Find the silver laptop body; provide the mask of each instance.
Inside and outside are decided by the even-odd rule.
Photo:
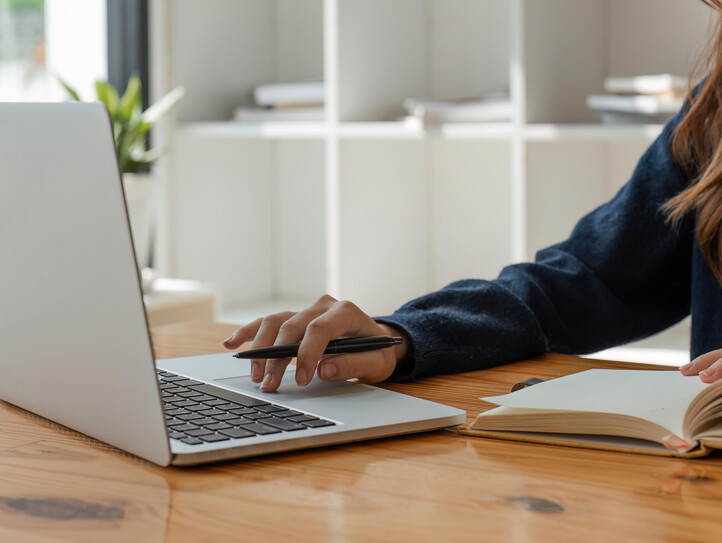
[[[103,105],[80,103],[40,104],[0,103],[0,334],[0,399],[160,465],[188,465],[441,428],[465,422],[464,411],[361,384],[313,382],[308,387],[298,388],[289,374],[277,393],[263,394],[250,379],[250,364],[226,353],[158,361],[156,369],[145,314],[109,116]],[[168,418],[177,424],[168,427],[163,403],[171,396],[176,404],[185,403],[168,391],[196,396],[212,405],[200,411],[204,419],[219,417],[219,441],[206,441],[175,432],[186,423],[193,425],[192,414],[185,420]],[[244,427],[254,429],[274,424],[272,433],[236,430],[237,439],[221,433],[227,425],[217,411],[226,410],[245,420],[253,408],[263,411]],[[188,414],[189,405],[166,405],[166,409]],[[294,430],[278,430],[285,425]]]

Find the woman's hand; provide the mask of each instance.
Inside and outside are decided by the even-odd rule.
[[[223,344],[228,349],[237,349],[245,342],[253,339],[252,349],[300,342],[297,359],[295,378],[299,386],[307,386],[316,372],[321,379],[330,381],[357,378],[367,382],[378,382],[387,379],[393,372],[398,361],[404,357],[408,348],[407,339],[401,331],[386,325],[377,323],[351,302],[337,300],[326,294],[309,307],[299,312],[282,312],[258,319],[237,329]],[[405,341],[394,347],[365,352],[323,356],[323,352],[331,340],[342,337],[361,337],[379,335],[403,336]],[[261,391],[270,392],[277,390],[285,370],[291,359],[251,359],[251,377],[254,382],[262,382]]]
[[[680,368],[681,373],[688,376],[699,375],[701,380],[706,383],[710,383],[719,380],[722,376],[722,349],[711,351],[699,356],[689,363]]]

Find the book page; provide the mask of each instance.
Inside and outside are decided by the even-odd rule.
[[[696,376],[684,376],[677,371],[633,370],[615,370],[593,369],[537,384],[506,395],[481,398],[484,400],[501,406],[532,409],[609,413],[638,417],[667,428],[677,436],[684,437],[683,422],[686,410],[694,398],[708,386]]]
[[[533,439],[562,441],[576,447],[579,443],[583,443],[587,445],[596,445],[599,447],[591,447],[604,449],[608,447],[619,448],[644,449],[643,450],[664,452],[670,450],[660,444],[645,440],[625,437],[604,435],[578,434],[542,433],[525,432],[521,432],[522,435]],[[503,432],[506,434],[514,435],[514,432]]]
[[[698,434],[698,438],[703,441],[711,441],[718,442],[722,443],[722,422],[717,422],[717,423],[709,427],[703,431]]]

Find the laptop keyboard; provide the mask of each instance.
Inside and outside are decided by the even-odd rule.
[[[261,435],[275,434],[283,432],[294,432],[335,425],[334,422],[302,412],[296,411],[255,398],[187,378],[167,371],[157,370],[168,430],[170,438],[192,445],[236,439],[252,438]]]

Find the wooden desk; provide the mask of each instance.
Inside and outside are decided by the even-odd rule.
[[[445,431],[339,446],[196,468],[160,468],[72,433],[6,404],[0,404],[0,542],[51,541],[217,542],[234,541],[381,541],[487,541],[510,542],[541,541],[648,541],[653,542],[718,541],[722,511],[722,456],[690,461],[469,438]],[[592,367],[626,367],[623,363],[591,361],[567,356],[552,356],[489,370],[389,386],[395,390],[465,408],[472,418],[483,408],[478,396],[506,392],[512,384],[529,376],[550,378]],[[233,326],[207,323],[175,325],[155,330],[154,340],[159,358],[223,351],[219,343],[233,330]]]

